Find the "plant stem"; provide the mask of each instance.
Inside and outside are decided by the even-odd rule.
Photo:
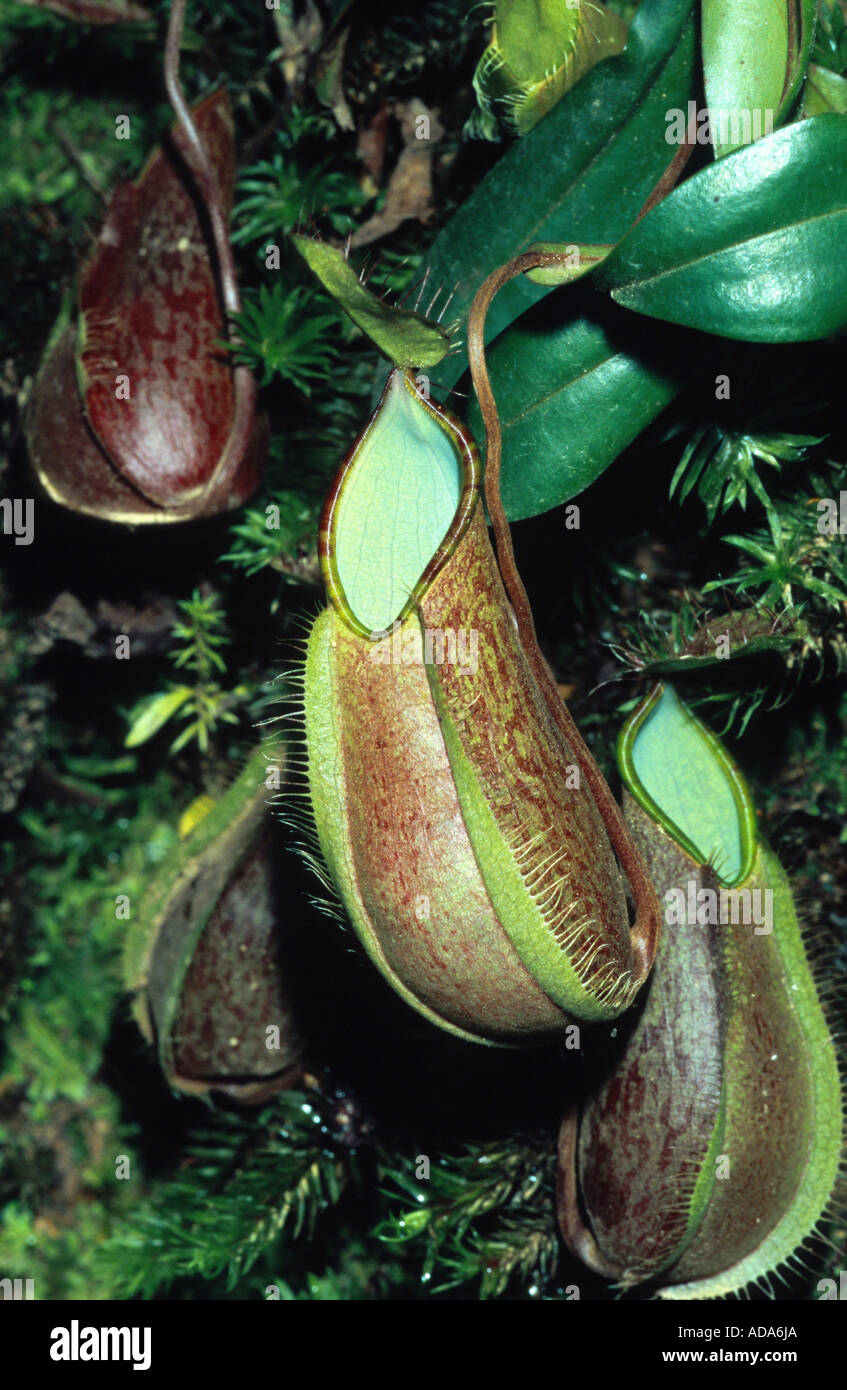
[[[240,312],[241,304],[234,258],[228,230],[228,222],[216,173],[184,97],[179,76],[180,51],[184,26],[186,0],[172,0],[167,33],[164,67],[165,87],[188,146],[187,162],[208,213],[217,261],[225,313],[230,316]],[[232,422],[226,443],[214,470],[203,490],[201,513],[215,510],[214,499],[229,488],[246,451],[254,421],[256,394],[255,382],[247,366],[235,366],[233,370],[234,408]]]

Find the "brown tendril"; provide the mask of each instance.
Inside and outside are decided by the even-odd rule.
[[[686,131],[686,137],[665,171],[652,190],[633,222],[633,226],[640,222],[644,216],[663,200],[676,184],[693,151],[696,140],[696,116],[691,116]]]
[[[516,563],[509,525],[502,502],[500,484],[502,437],[500,422],[487,368],[484,341],[485,322],[489,306],[499,289],[512,279],[530,269],[567,264],[567,253],[525,252],[495,271],[482,284],[472,303],[468,320],[468,356],[473,386],[477,396],[486,434],[484,487],[485,501],[494,534],[498,566],[515,614],[520,642],[555,722],[573,751],[631,889],[636,914],[631,933],[633,986],[637,987],[649,977],[660,937],[660,909],[653,885],[629,834],[620,809],[562,699],[552,673],[540,649],[530,603]]]
[[[238,313],[241,307],[235,263],[228,231],[228,222],[217,176],[183,93],[179,76],[180,53],[184,26],[186,0],[172,0],[166,39],[164,70],[165,87],[188,147],[188,167],[195,180],[209,218],[220,280],[223,307],[228,316]],[[226,493],[245,454],[253,425],[256,395],[255,381],[247,366],[234,366],[233,371],[234,409],[229,435],[211,477],[202,488],[200,514],[213,510],[215,496]],[[191,515],[198,515],[197,508],[191,508]]]

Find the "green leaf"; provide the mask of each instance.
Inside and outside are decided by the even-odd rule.
[[[624,782],[642,807],[665,828],[667,832],[698,864],[711,863],[723,883],[735,886],[751,872],[756,850],[756,828],[755,811],[746,784],[719,741],[681,702],[670,685],[659,685],[622,731],[617,754]]]
[[[429,286],[453,293],[449,311],[462,324],[481,280],[534,242],[616,243],[627,230],[678,150],[666,140],[668,109],[684,109],[695,87],[694,32],[691,0],[644,0],[632,23],[625,52],[598,65],[522,139],[513,145],[479,184],[435,240],[429,259]],[[489,341],[550,290],[520,277],[499,292],[488,315],[487,334]],[[442,388],[454,385],[466,367],[466,356],[456,353],[432,377]]]
[[[804,115],[812,116],[829,111],[847,115],[847,78],[826,68],[810,65],[804,97]]]
[[[136,747],[153,737],[194,693],[189,686],[177,686],[164,693],[146,697],[135,706],[130,717],[130,728],[123,745],[128,748]]]
[[[208,732],[205,725],[196,720],[184,728],[171,744],[169,751],[172,756],[186,746],[196,737],[201,751],[206,752],[208,745]]]
[[[353,268],[340,249],[305,236],[294,235],[292,241],[313,272],[358,327],[369,336],[382,353],[398,367],[432,368],[442,360],[450,347],[450,337],[439,325],[413,312],[392,307],[382,301],[360,282]]]
[[[825,114],[790,126],[701,171],[675,190],[637,224],[596,271],[596,283],[612,292],[618,302],[640,313],[727,337],[764,342],[807,341],[825,337],[847,325],[847,125],[839,115]]]
[[[668,334],[668,345],[644,345],[635,319],[578,287],[560,290],[526,314],[494,344],[489,353],[489,371],[503,431],[502,498],[509,519],[516,520],[550,510],[588,487],[671,401],[697,358],[689,351],[668,351],[676,336]],[[476,438],[482,440],[483,429],[475,398],[469,410],[469,423]]]
[[[701,35],[706,96],[710,117],[710,134],[717,159],[757,138],[755,131],[768,133],[779,123],[798,88],[807,64],[813,35],[815,4],[810,0],[722,0],[703,0]]]

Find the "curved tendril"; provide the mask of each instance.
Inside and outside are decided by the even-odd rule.
[[[531,606],[516,563],[509,524],[502,503],[500,484],[502,437],[500,422],[487,368],[484,341],[485,322],[489,306],[499,289],[526,270],[567,263],[567,253],[525,252],[495,271],[482,283],[472,303],[468,320],[468,357],[473,386],[477,396],[486,434],[484,494],[494,536],[499,569],[515,613],[520,641],[552,715],[573,750],[605,826],[611,842],[632,891],[635,913],[631,936],[633,958],[632,981],[636,989],[649,976],[658,946],[660,931],[660,909],[651,880],[630,837],[620,809],[560,695],[553,676],[539,646]]]
[[[215,170],[200,136],[183,92],[179,76],[180,53],[185,19],[186,0],[172,0],[166,39],[164,70],[165,87],[190,151],[188,167],[198,186],[209,219],[217,262],[224,310],[228,316],[238,313],[241,307],[235,264],[220,187]],[[233,368],[234,409],[232,421],[227,441],[211,476],[203,488],[201,512],[210,510],[215,496],[226,491],[233,479],[246,450],[253,424],[256,388],[251,372],[243,365]]]
[[[686,132],[686,139],[680,146],[675,156],[648,196],[633,222],[634,226],[669,194],[678,181],[694,149],[696,142],[696,117],[692,117],[689,121]]]

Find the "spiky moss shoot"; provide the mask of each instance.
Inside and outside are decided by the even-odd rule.
[[[648,970],[631,934],[623,879],[597,806],[580,777],[580,762],[555,723],[524,655],[488,537],[481,501],[477,452],[462,424],[417,393],[411,374],[395,370],[372,420],[347,458],[325,508],[321,539],[322,563],[332,605],[318,617],[309,638],[304,686],[308,777],[318,838],[332,880],[367,952],[403,998],[433,1022],[469,1040],[510,1042],[539,1040],[561,1034],[570,1019],[599,1020],[614,1017],[632,1001]]]

